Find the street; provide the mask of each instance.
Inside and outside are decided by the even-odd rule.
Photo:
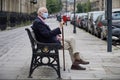
[[[76,28],[76,34],[73,34],[73,25],[71,25],[68,21],[68,26],[64,25],[64,32],[65,37],[70,36],[74,36],[76,41],[76,47],[77,49],[80,53],[81,58],[82,58],[89,61],[91,63],[88,65],[81,65],[87,68],[87,70],[83,71],[70,70],[71,65],[72,64],[69,56],[68,51],[65,51],[66,67],[66,71],[63,71],[62,51],[60,51],[60,60],[61,74],[63,79],[91,79],[91,80],[95,79],[99,80],[104,79],[120,79],[120,49],[119,47],[111,46],[113,47],[113,51],[109,53],[108,51],[107,53],[107,43],[104,41],[78,28]],[[1,31],[0,34],[0,79],[29,79],[27,78],[28,76],[31,59],[32,53],[30,42],[26,31],[25,30],[26,27],[30,27],[30,25],[28,26],[22,27],[11,30]],[[56,79],[57,76],[55,71],[54,71],[50,68],[46,68],[42,67],[42,68],[39,67],[33,74],[33,79]],[[49,24],[50,25],[52,29],[56,27],[59,27],[59,23],[53,18],[47,20],[47,24]]]

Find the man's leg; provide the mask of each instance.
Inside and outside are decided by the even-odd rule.
[[[69,49],[71,49],[70,53],[71,51],[73,56],[73,53],[77,52],[76,49],[76,43],[74,37],[71,36],[71,37],[65,39],[65,43],[66,41],[69,45]]]
[[[70,45],[71,44],[65,41],[64,44],[64,49],[69,51],[69,53],[72,63],[74,62],[73,51]]]
[[[76,51],[76,47],[75,43],[76,45],[74,37],[68,37],[70,38],[65,38],[65,43],[64,41],[65,45],[64,47],[66,51],[67,50],[68,50],[71,58],[72,64],[74,62],[76,58],[79,58],[74,56],[76,55],[74,53],[78,52]]]
[[[84,60],[80,59],[79,52],[76,52],[75,43],[75,41],[73,37],[69,37],[71,38],[66,38],[65,41],[65,47],[64,45],[65,50],[68,50],[71,58],[72,64],[71,69],[81,70],[85,70],[87,68],[84,68],[78,65],[81,64],[89,64],[89,62],[83,61]]]

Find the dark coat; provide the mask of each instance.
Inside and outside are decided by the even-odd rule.
[[[35,34],[36,39],[40,42],[47,43],[59,43],[60,45],[60,42],[61,41],[57,40],[56,36],[59,34],[61,34],[60,28],[57,28],[53,30],[50,29],[49,26],[44,23],[41,19],[37,17],[34,21],[32,27],[33,30]]]

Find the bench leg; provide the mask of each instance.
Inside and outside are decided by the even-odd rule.
[[[32,78],[32,76],[31,76],[33,72],[33,68],[31,67],[33,67],[34,57],[33,55],[32,58],[30,68],[29,74],[28,78]]]
[[[57,71],[58,77],[59,78],[61,78],[60,69],[58,67],[58,73]]]
[[[58,68],[57,75],[58,73],[58,78],[61,78],[60,67],[59,59],[59,55],[58,54],[57,64]]]
[[[61,78],[60,69],[59,56],[58,56],[54,58],[57,64],[57,66],[53,64],[52,63],[48,63],[48,67],[49,66],[53,67],[56,71],[59,79]],[[32,58],[30,68],[29,74],[28,78],[32,78],[32,76],[31,76],[33,72],[37,67],[37,66],[41,66],[39,65],[35,65],[35,64],[37,61],[37,56],[32,56]],[[44,65],[42,62],[42,61],[38,64],[40,64]],[[42,58],[39,59],[42,60]],[[56,66],[56,68],[54,67]],[[49,62],[50,62],[50,61],[49,60]]]

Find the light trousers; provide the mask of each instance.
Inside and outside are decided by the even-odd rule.
[[[75,43],[76,45],[74,37],[67,37],[69,38],[65,38],[64,41],[64,49],[69,51],[69,53],[72,63],[74,62],[74,54],[76,51],[76,47]]]

